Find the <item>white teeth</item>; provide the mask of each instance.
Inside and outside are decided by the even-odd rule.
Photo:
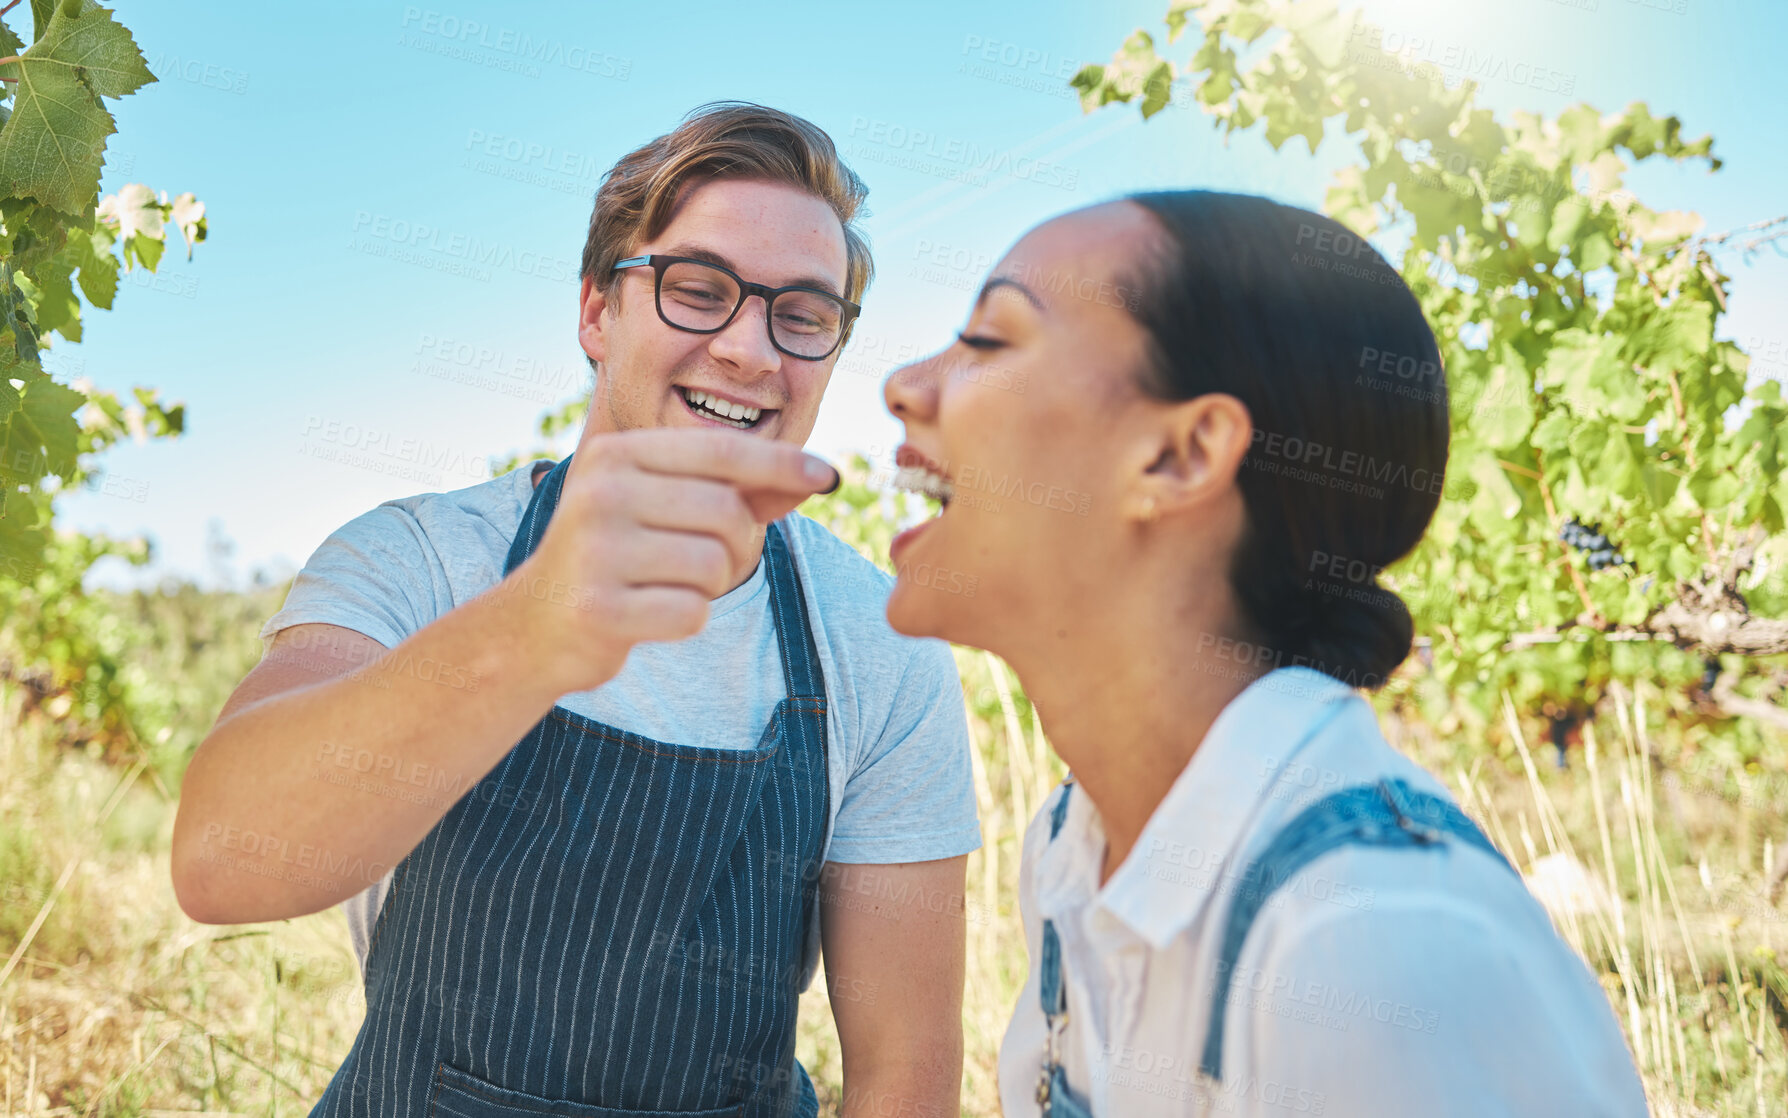
[[[731,420],[738,426],[748,426],[755,423],[762,415],[762,410],[727,401],[708,393],[694,390],[685,390],[685,397],[689,403],[719,417]]]
[[[920,493],[941,501],[948,501],[953,497],[954,487],[946,478],[929,468],[918,466],[904,466],[896,471],[891,481],[893,487]]]

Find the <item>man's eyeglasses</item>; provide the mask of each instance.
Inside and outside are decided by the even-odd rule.
[[[859,305],[822,290],[801,286],[774,288],[746,282],[730,269],[707,261],[679,256],[653,254],[623,259],[614,268],[652,267],[655,280],[655,303],[660,318],[667,324],[688,332],[711,334],[726,328],[750,295],[760,296],[766,304],[766,321],[771,343],[779,351],[804,360],[820,360],[830,355],[839,345],[860,310]]]

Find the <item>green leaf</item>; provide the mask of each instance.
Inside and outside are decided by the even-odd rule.
[[[1575,421],[1566,409],[1556,409],[1549,412],[1534,429],[1530,441],[1531,445],[1549,455],[1558,454],[1567,450],[1570,437],[1575,427]]]
[[[83,214],[97,192],[105,138],[115,131],[111,117],[71,69],[52,63],[35,63],[29,54],[16,63],[2,69],[19,73],[14,112],[0,132],[0,178],[13,196],[28,196],[71,215]]]
[[[6,378],[0,376],[0,427],[4,426],[12,414],[19,410],[21,402],[19,391],[13,387]]]
[[[1597,468],[1599,481],[1614,493],[1624,495],[1634,493],[1640,481],[1640,466],[1629,440],[1631,436],[1619,431],[1608,431]]]
[[[155,81],[130,33],[113,19],[111,11],[94,5],[77,16],[71,16],[66,4],[52,21],[46,34],[33,45],[25,60],[38,59],[74,69],[96,95],[114,97],[128,95],[144,85]]]
[[[19,418],[29,419],[38,436],[50,470],[65,478],[74,472],[77,449],[78,424],[71,414],[86,402],[86,396],[80,392],[46,379],[32,383],[23,394],[22,407],[14,422]]]
[[[1508,449],[1523,445],[1534,422],[1535,408],[1535,394],[1531,386],[1531,376],[1524,370],[1500,363],[1495,368],[1486,387],[1480,407],[1475,413],[1474,433],[1492,448]]]
[[[1165,18],[1169,33],[1168,40],[1170,44],[1177,41],[1183,33],[1188,22],[1188,13],[1203,2],[1203,0],[1173,0]]]
[[[70,235],[69,254],[78,267],[78,281],[82,292],[93,305],[102,309],[111,309],[118,286],[119,262],[100,242],[109,245],[109,238],[101,238],[76,230]]]
[[[76,217],[84,213],[97,191],[106,137],[115,131],[114,121],[99,99],[103,96],[123,96],[153,79],[129,33],[113,20],[110,12],[93,4],[76,17],[57,9],[26,54],[2,69],[17,78],[13,111],[0,132],[0,179],[11,196],[29,197]],[[42,14],[34,3],[34,15]]]

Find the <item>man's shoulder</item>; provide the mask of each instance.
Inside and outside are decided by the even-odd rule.
[[[387,500],[378,505],[368,516],[389,508],[408,515],[429,538],[452,537],[470,525],[478,523],[512,535],[519,524],[532,490],[530,482],[531,463],[492,478],[453,490],[424,492]]]

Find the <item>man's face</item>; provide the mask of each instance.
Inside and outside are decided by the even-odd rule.
[[[750,296],[727,327],[710,335],[677,330],[659,317],[654,303],[653,270],[644,266],[623,270],[616,300],[608,300],[590,278],[582,284],[579,330],[581,348],[600,365],[588,420],[600,432],[675,426],[743,429],[707,414],[688,394],[700,393],[762,412],[745,432],[803,445],[810,433],[838,351],[819,361],[802,360],[775,349],[767,332],[764,300]],[[662,233],[628,253],[696,256],[723,264],[750,283],[812,286],[844,296],[847,259],[844,234],[838,218],[824,201],[792,186],[755,180],[719,180],[686,187]]]

